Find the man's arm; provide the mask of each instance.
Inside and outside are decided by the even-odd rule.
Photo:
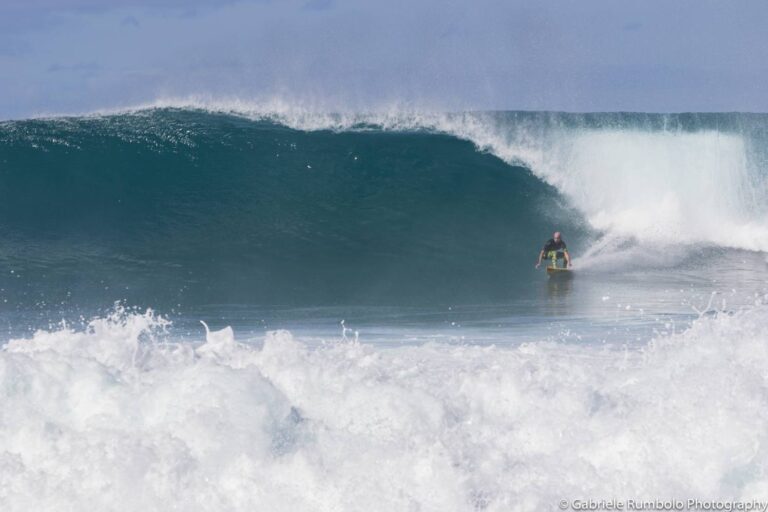
[[[564,251],[564,255],[566,262],[566,264],[569,268],[571,265],[571,261],[570,256],[566,248]]]
[[[539,256],[538,255],[538,260],[535,266],[535,268],[539,268],[541,263],[544,256],[544,250],[541,250]]]

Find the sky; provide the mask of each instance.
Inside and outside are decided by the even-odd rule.
[[[644,111],[649,112],[716,111],[768,112],[768,3],[764,1],[653,0],[633,1],[611,0],[470,0],[1,0],[0,5],[0,119],[16,119],[39,115],[83,113],[193,97],[212,101],[235,100],[256,105],[273,102],[324,111],[393,109],[464,110]]]

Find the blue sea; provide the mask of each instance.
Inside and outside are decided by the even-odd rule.
[[[319,113],[288,107],[177,103],[95,114],[0,122],[0,500],[14,510],[190,510],[555,511],[560,499],[757,498],[768,493],[768,115],[514,112],[379,112]],[[535,266],[539,250],[554,231],[562,232],[573,261],[572,278],[551,277]]]

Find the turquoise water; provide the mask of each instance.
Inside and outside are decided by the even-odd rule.
[[[10,333],[109,312],[117,300],[126,307],[151,308],[173,319],[180,330],[197,328],[197,321],[232,322],[254,335],[272,328],[306,329],[319,337],[339,334],[341,319],[369,339],[526,340],[538,337],[601,340],[644,339],[671,318],[692,319],[714,291],[730,296],[737,305],[761,290],[766,261],[753,249],[766,249],[764,147],[767,118],[753,115],[698,115],[499,113],[379,116],[372,114],[318,116],[250,115],[183,109],[156,109],[103,116],[6,122],[0,125],[0,288],[4,323]],[[568,282],[551,281],[532,267],[541,244],[555,229],[562,231],[574,257],[576,279]]]

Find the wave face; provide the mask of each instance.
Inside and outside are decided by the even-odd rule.
[[[0,264],[13,270],[0,278],[3,293],[15,300],[38,302],[128,300],[150,305],[234,302],[269,304],[310,304],[475,302],[502,300],[524,289],[534,276],[531,266],[541,243],[554,229],[561,229],[584,266],[628,245],[662,250],[683,245],[768,250],[766,164],[768,117],[732,114],[692,115],[503,113],[318,115],[287,109],[195,104],[90,117],[19,121],[0,124]]]
[[[768,183],[766,172],[768,165],[768,116],[752,114],[651,114],[629,113],[583,114],[505,112],[444,115],[394,114],[342,115],[320,117],[279,109],[267,117],[297,128],[318,129],[322,127],[343,130],[369,125],[391,130],[424,129],[450,134],[473,142],[479,149],[492,153],[511,165],[523,166],[545,182],[555,187],[585,218],[590,227],[603,233],[647,244],[700,244],[760,251],[768,251]],[[231,106],[224,104],[213,108],[248,110],[241,105]]]
[[[5,276],[7,286],[49,300],[68,292],[99,296],[101,301],[132,296],[152,305],[179,302],[251,302],[273,304],[398,303],[425,300],[485,300],[503,297],[521,276],[527,280],[541,239],[557,223],[575,234],[578,219],[564,208],[557,192],[520,167],[513,169],[494,156],[476,151],[471,143],[436,133],[366,131],[342,133],[294,130],[270,121],[188,111],[154,111],[102,118],[20,122],[4,125],[0,144],[3,163],[0,196],[4,264],[22,277]]]
[[[163,322],[153,315],[120,315],[94,320],[86,330],[54,329],[9,342],[0,352],[0,480],[4,510],[210,510],[339,511],[446,510],[529,511],[556,510],[561,499],[764,499],[768,480],[763,469],[768,459],[766,306],[760,305],[737,314],[701,318],[685,333],[657,338],[640,350],[610,350],[597,346],[533,343],[511,349],[434,344],[386,349],[340,340],[312,351],[285,331],[268,333],[261,348],[237,343],[230,329],[210,333],[204,343],[163,343]]]

